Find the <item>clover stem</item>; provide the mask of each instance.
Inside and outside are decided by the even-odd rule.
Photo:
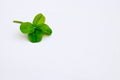
[[[20,21],[16,21],[16,20],[12,22],[22,24],[24,22]]]

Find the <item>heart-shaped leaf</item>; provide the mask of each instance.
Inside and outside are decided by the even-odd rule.
[[[28,37],[29,41],[34,42],[32,43],[38,42],[42,40],[42,34],[43,36],[42,31],[38,30],[35,30],[35,32],[28,34]]]
[[[39,26],[40,25],[45,23],[45,16],[44,15],[40,13],[41,14],[37,14],[34,19],[33,21],[33,25]]]
[[[37,27],[37,28],[43,32],[43,33],[47,35],[51,35],[52,34],[52,30],[47,24],[43,24]]]
[[[25,23],[21,23],[20,27],[20,31],[23,33],[30,33],[34,32],[34,28],[30,22],[23,22]]]

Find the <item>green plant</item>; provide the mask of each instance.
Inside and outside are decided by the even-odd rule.
[[[16,20],[12,22],[17,23],[21,24],[20,25],[20,31],[23,33],[28,35],[29,42],[30,41],[33,43],[40,42],[41,41],[44,34],[47,35],[51,35],[52,33],[52,29],[46,24],[45,23],[46,18],[45,17],[43,14],[39,13],[40,14],[37,14],[34,18],[32,23],[28,22],[26,22],[16,21]]]

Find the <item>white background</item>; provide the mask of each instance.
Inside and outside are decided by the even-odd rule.
[[[0,0],[0,80],[120,80],[120,0]],[[28,21],[33,21],[34,16],[39,13],[43,13],[46,17],[46,22],[53,30],[53,34],[49,37],[43,37],[43,40],[39,43],[33,43],[29,42],[26,36],[20,32],[19,28],[19,24],[15,24],[11,21],[15,20]]]

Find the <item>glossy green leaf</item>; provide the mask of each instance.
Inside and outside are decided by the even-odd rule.
[[[36,15],[33,21],[33,25],[37,25],[37,26],[42,24],[45,23],[45,16],[44,15],[40,13],[41,14]]]
[[[28,36],[29,41],[34,42],[32,43],[39,42],[42,40],[42,34],[43,36],[42,31],[38,30],[35,30],[33,33],[29,33]]]
[[[20,30],[23,34],[24,33],[28,34],[28,38],[30,42],[34,43],[39,42],[42,40],[42,37],[45,33],[47,35],[51,35],[52,33],[52,29],[46,24],[45,23],[45,16],[43,14],[39,13],[40,14],[37,14],[33,20],[33,22],[32,23],[28,22],[16,21],[18,20],[12,21],[15,23],[19,23],[20,25]]]
[[[47,35],[51,35],[52,34],[52,30],[47,24],[43,24],[41,25],[37,28],[43,32],[43,33]]]
[[[30,22],[23,22],[25,23],[21,23],[20,27],[20,31],[23,33],[30,33],[34,32],[34,28]]]

